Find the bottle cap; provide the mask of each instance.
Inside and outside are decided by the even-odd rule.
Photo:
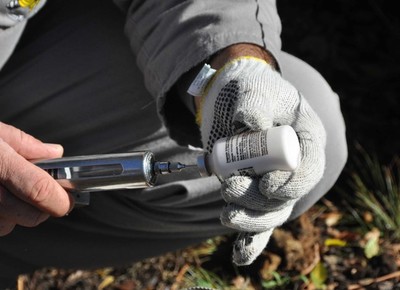
[[[292,127],[287,125],[281,126],[275,128],[279,129],[280,135],[275,137],[276,143],[279,147],[276,151],[280,153],[281,170],[286,170],[293,171],[299,166],[301,153],[299,141],[298,137],[295,131]]]
[[[206,163],[206,159],[207,153],[205,153],[203,154],[198,156],[197,159],[197,165],[199,172],[202,177],[206,177],[211,175],[211,173],[208,169]]]

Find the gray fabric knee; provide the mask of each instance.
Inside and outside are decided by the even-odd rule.
[[[340,106],[340,102],[339,98],[319,72],[303,61],[283,51],[280,58],[280,65],[283,77],[293,84],[304,96],[319,116],[325,128],[327,134],[326,157],[326,166],[323,178],[321,180],[310,193],[300,200],[296,205],[290,219],[294,219],[307,210],[332,188],[346,164],[348,152],[346,138],[346,130],[344,121]]]

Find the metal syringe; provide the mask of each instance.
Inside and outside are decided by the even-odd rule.
[[[68,157],[39,161],[34,164],[43,169],[51,175],[60,185],[74,196],[77,205],[85,205],[89,204],[89,192],[151,187],[155,184],[158,175],[167,174],[177,172],[189,167],[193,167],[196,165],[186,165],[179,162],[164,162],[156,161],[153,153],[149,151],[139,151],[137,152],[80,156]]]

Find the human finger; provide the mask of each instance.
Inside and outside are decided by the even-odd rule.
[[[73,208],[73,199],[50,175],[27,160],[20,155],[4,141],[0,140],[0,183],[10,192],[20,199],[49,214],[55,216],[63,216]]]
[[[233,245],[233,251],[232,255],[233,261],[236,265],[242,266],[251,264],[261,253],[267,245],[269,241],[274,229],[273,228],[266,231],[254,233],[255,232],[243,232],[239,233]]]
[[[16,197],[5,189],[4,187],[0,186],[0,219],[3,223],[1,224],[11,224],[9,225],[16,224],[28,227],[33,227],[38,225],[47,219],[50,216],[29,204],[23,201]]]
[[[0,237],[5,236],[12,232],[15,227],[16,224],[14,223],[9,222],[0,217]]]
[[[25,158],[29,160],[36,159],[44,159],[57,158],[63,156],[63,147],[58,144],[50,144],[44,143],[30,135],[10,125],[0,122],[0,138],[4,140],[8,144],[19,154]]]
[[[326,134],[322,124],[314,111],[312,111],[307,102],[303,99],[299,104],[298,110],[299,112],[297,120],[291,125],[296,132],[299,140],[301,156],[299,166],[294,172],[280,171],[274,171],[266,173],[262,178],[260,182],[260,191],[268,197],[285,200],[292,199],[297,199],[308,193],[318,182],[322,177],[325,167],[325,152]]]
[[[221,194],[224,200],[228,203],[233,203],[252,210],[268,212],[280,210],[288,205],[288,201],[266,197],[266,196],[260,193],[259,186],[259,178],[254,178],[247,176],[233,176],[223,181],[221,189]]]
[[[248,232],[262,232],[268,230],[268,229],[277,227],[283,224],[290,216],[295,203],[295,201],[291,201],[287,206],[279,210],[270,212],[258,211],[253,210],[242,207],[235,204],[227,204],[223,209],[220,216],[221,223],[227,227],[232,228],[236,230]]]

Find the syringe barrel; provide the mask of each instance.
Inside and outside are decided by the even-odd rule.
[[[154,171],[154,164],[155,162],[153,153],[148,151],[113,154],[108,154],[84,156],[68,157],[48,160],[36,162],[35,164],[49,173],[52,177],[56,179],[61,186],[67,190],[74,192],[88,192],[139,188],[152,187],[156,181],[156,175]]]

